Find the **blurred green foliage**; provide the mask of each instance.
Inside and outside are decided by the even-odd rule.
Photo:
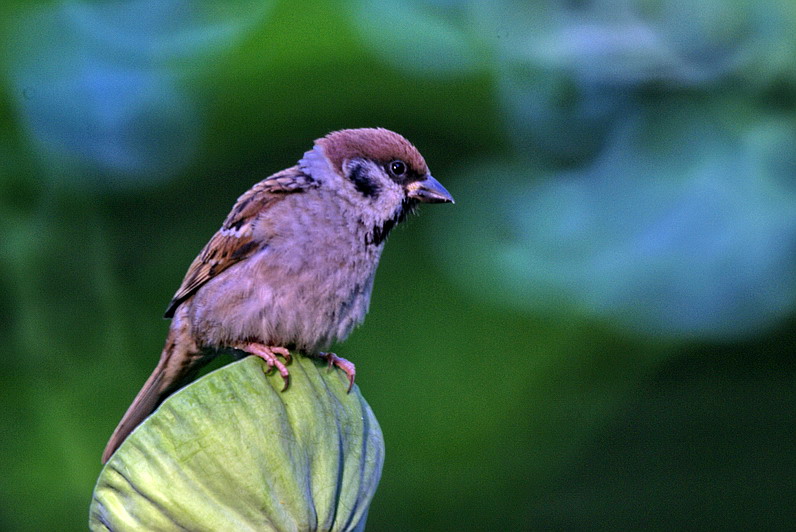
[[[83,529],[105,439],[156,362],[168,323],[158,319],[189,264],[242,192],[264,176],[294,163],[316,138],[333,129],[379,125],[399,131],[415,142],[458,204],[451,208],[429,208],[392,236],[383,258],[368,320],[337,352],[358,364],[357,381],[382,425],[387,448],[384,474],[368,518],[371,530],[579,528],[784,528],[793,518],[796,256],[796,4],[789,0],[640,0],[636,1],[402,0],[187,2],[183,0],[4,2],[0,38],[0,325],[5,355],[0,376],[2,473],[0,477],[0,530]]]

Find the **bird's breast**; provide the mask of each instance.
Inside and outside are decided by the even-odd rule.
[[[337,208],[313,208],[305,203],[291,205],[284,201],[285,214],[277,212],[261,226],[263,246],[256,254],[224,271],[200,289],[191,303],[194,317],[194,331],[204,331],[203,343],[216,347],[221,347],[243,341],[257,341],[272,345],[292,346],[314,352],[348,336],[352,329],[362,321],[368,309],[375,273],[383,246],[365,245],[366,228],[360,221]]]

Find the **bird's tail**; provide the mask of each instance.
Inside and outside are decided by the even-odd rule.
[[[204,354],[197,348],[187,327],[187,322],[175,317],[171,327],[160,359],[155,369],[135,398],[111,436],[102,455],[102,463],[104,464],[132,431],[147,417],[172,393],[195,378],[200,369],[212,359],[212,355]]]

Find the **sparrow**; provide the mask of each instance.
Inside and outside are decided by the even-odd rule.
[[[388,234],[422,203],[454,203],[451,195],[430,173],[423,156],[402,135],[379,127],[335,131],[317,140],[296,165],[265,178],[240,196],[222,225],[192,263],[164,315],[172,320],[159,362],[113,433],[101,458],[104,464],[128,435],[172,393],[195,378],[200,369],[220,353],[259,356],[284,379],[284,390],[288,388],[290,351],[321,358],[347,373],[350,390],[355,378],[355,364],[324,350],[337,341],[342,341],[363,321],[369,306],[375,273]]]

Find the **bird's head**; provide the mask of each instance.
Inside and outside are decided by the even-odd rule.
[[[306,153],[300,164],[301,168],[317,180],[323,181],[331,177],[342,195],[355,205],[365,223],[372,223],[377,228],[374,240],[380,243],[395,223],[399,222],[420,203],[453,203],[453,197],[431,174],[424,159],[417,149],[400,134],[381,128],[363,128],[335,131],[316,141],[314,149]]]

